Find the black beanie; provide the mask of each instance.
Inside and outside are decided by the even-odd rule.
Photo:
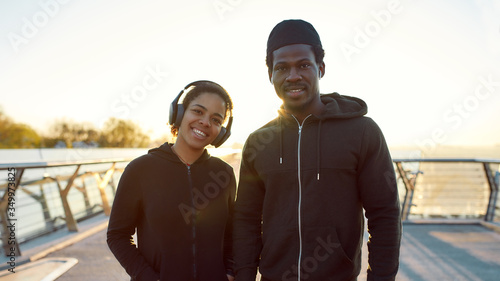
[[[302,20],[292,19],[288,20],[285,20],[279,23],[274,27],[269,36],[267,43],[267,57],[274,51],[284,46],[295,44],[305,44],[322,48],[322,46],[319,35],[313,26],[309,23]]]

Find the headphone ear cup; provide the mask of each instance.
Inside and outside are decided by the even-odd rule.
[[[179,105],[178,102],[184,91],[186,88],[182,90],[172,102],[170,106],[169,117],[169,124],[172,125],[176,126],[178,128],[181,122],[181,121],[184,111],[182,104]],[[192,84],[189,84],[189,85],[185,87],[188,87]]]
[[[221,130],[218,135],[211,144],[215,146],[216,148],[223,144],[229,137],[230,135],[230,131],[228,131],[225,127],[221,127]]]
[[[176,113],[175,120],[172,121],[175,123],[173,123],[175,127],[180,128],[180,127],[184,113],[184,106],[182,104],[178,104],[177,107]]]
[[[223,144],[230,136],[231,134],[231,130],[233,119],[232,114],[229,118],[228,122],[226,127],[221,127],[221,131],[220,132],[213,142],[211,144],[215,146],[216,148]]]
[[[177,110],[177,104],[174,102],[177,100],[173,100],[175,101],[171,103],[169,113],[169,124],[172,125],[174,124],[176,120]]]

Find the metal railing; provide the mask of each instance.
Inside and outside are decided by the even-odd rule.
[[[48,162],[0,164],[0,172],[5,173],[1,179],[8,179],[0,187],[1,196],[0,200],[1,242],[4,255],[14,252],[17,257],[21,255],[19,244],[67,226],[68,230],[74,232],[78,231],[78,221],[102,213],[109,215],[111,210],[111,203],[114,197],[117,182],[125,164],[132,160],[120,158],[88,161],[60,162]]]
[[[133,159],[118,158],[93,161],[19,163],[13,164],[0,164],[0,173],[4,173],[0,180],[7,179],[5,183],[0,184],[0,229],[2,248],[5,255],[12,251],[11,247],[15,245],[15,256],[21,256],[19,244],[65,227],[70,231],[78,231],[78,222],[100,213],[109,215],[116,190],[116,186],[124,166]],[[401,201],[403,220],[418,218],[472,218],[493,221],[500,218],[498,172],[495,179],[494,171],[500,166],[500,159],[394,159]],[[228,160],[238,172],[239,161],[236,153],[232,153]]]
[[[500,159],[464,159],[431,158],[427,159],[393,159],[398,177],[398,185],[403,187],[401,193],[402,219],[407,220],[413,217],[432,218],[436,217],[449,218],[475,218],[490,222],[500,217],[499,210],[500,210],[498,198],[499,192],[499,172],[493,173],[500,166]]]

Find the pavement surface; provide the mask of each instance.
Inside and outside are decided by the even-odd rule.
[[[479,224],[404,224],[400,258],[400,269],[396,280],[479,280],[496,281],[500,280],[500,234]]]
[[[472,223],[452,223],[448,221],[443,223],[413,222],[404,223],[400,262],[400,269],[396,280],[400,281],[465,280],[477,280],[496,281],[500,280],[500,224],[492,224],[487,227],[478,222]],[[1,261],[4,269],[0,274],[0,281],[7,281],[20,280],[26,281],[37,280],[77,281],[82,280],[104,281],[117,280],[131,280],[116,260],[108,248],[106,242],[106,236],[107,218],[103,215],[95,218],[88,222],[82,222],[78,233],[71,233],[63,230],[48,237],[21,246],[25,263],[19,262],[15,273],[8,272],[5,264],[8,258],[2,257]],[[363,268],[366,268],[366,245],[363,249]],[[366,280],[366,275],[363,271],[357,280]]]

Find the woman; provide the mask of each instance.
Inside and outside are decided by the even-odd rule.
[[[131,162],[124,171],[120,179],[109,222],[107,237],[108,246],[133,280],[173,280],[177,281],[200,280],[234,280],[232,270],[231,233],[231,217],[235,193],[235,177],[231,166],[216,157],[212,157],[207,153],[206,146],[212,144],[219,146],[230,134],[232,102],[227,92],[218,84],[208,81],[199,81],[189,84],[172,103],[170,122],[172,132],[177,137],[174,144],[166,143]],[[183,92],[187,92],[182,104],[177,104]],[[137,231],[137,246],[133,243],[132,236]],[[229,115],[228,128],[221,126]]]

